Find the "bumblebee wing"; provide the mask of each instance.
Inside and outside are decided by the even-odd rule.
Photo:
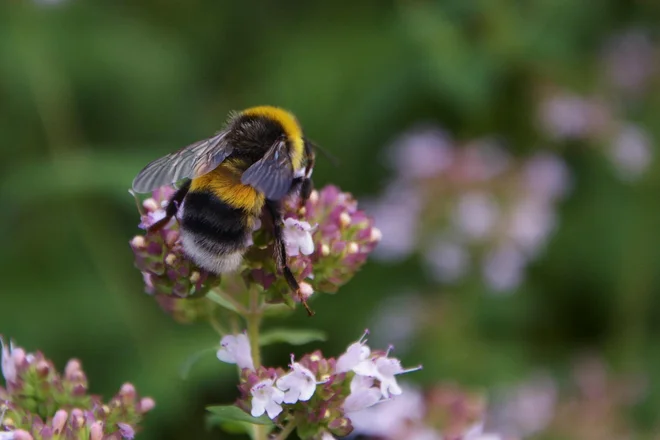
[[[293,168],[285,140],[278,140],[266,153],[261,159],[253,164],[242,174],[241,183],[252,186],[259,191],[265,194],[266,198],[272,200],[280,200],[290,189],[294,175]]]
[[[193,178],[206,174],[216,168],[232,153],[233,149],[226,142],[227,131],[223,131],[210,138],[194,143],[168,155],[155,160],[147,165],[135,178],[132,185],[134,191],[138,193],[145,193],[185,178]]]

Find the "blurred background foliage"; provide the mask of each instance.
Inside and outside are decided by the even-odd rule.
[[[323,295],[313,301],[317,314],[311,321],[299,310],[287,324],[322,328],[332,337],[321,349],[333,356],[375,322],[388,329],[404,305],[418,301],[427,319],[407,318],[416,323],[413,335],[396,347],[407,364],[424,363],[425,370],[413,378],[426,385],[447,380],[487,391],[514,385],[540,369],[551,373],[561,384],[577,356],[594,352],[616,374],[642,374],[646,379],[644,396],[624,415],[640,438],[657,430],[660,411],[660,327],[656,318],[660,312],[660,168],[652,159],[643,176],[633,182],[618,178],[599,147],[603,140],[549,140],[538,124],[539,90],[549,83],[577,94],[593,94],[603,73],[603,48],[611,37],[633,28],[655,40],[660,22],[660,5],[650,1],[486,0],[319,2],[288,1],[276,2],[15,0],[0,3],[0,275],[0,331],[30,350],[42,349],[61,367],[70,356],[82,359],[93,391],[110,397],[122,382],[132,380],[141,394],[155,397],[158,408],[148,416],[140,439],[224,438],[224,434],[204,428],[204,405],[234,401],[236,393],[234,369],[209,356],[196,364],[185,382],[178,371],[189,355],[219,342],[207,326],[178,326],[146,296],[128,244],[139,220],[128,190],[133,177],[148,161],[219,130],[229,111],[259,104],[279,105],[295,112],[310,137],[342,160],[337,169],[320,156],[315,174],[316,185],[334,183],[360,197],[376,198],[394,173],[384,160],[386,144],[418,122],[435,124],[460,142],[484,136],[498,136],[514,156],[549,148],[565,160],[572,177],[572,191],[557,207],[558,226],[544,253],[527,268],[525,281],[508,295],[494,295],[476,276],[451,287],[432,279],[415,255],[397,262],[373,261],[335,296]],[[622,111],[645,130],[652,158],[659,132],[660,84],[652,74],[634,100],[623,100]],[[270,363],[287,363],[290,347],[280,345],[265,351]],[[395,304],[393,316],[382,318],[382,304]],[[588,438],[575,434],[553,437],[544,438]]]

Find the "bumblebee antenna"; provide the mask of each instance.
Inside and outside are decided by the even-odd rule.
[[[317,144],[307,139],[306,138],[306,142],[307,142],[311,145],[313,149],[319,152],[327,159],[328,159],[333,166],[338,167],[340,166],[340,161],[337,157],[332,154],[327,150],[321,147]]]

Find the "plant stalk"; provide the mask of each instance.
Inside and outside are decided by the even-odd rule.
[[[246,321],[248,337],[250,343],[251,353],[255,369],[258,369],[261,365],[261,358],[259,340],[261,320],[262,320],[262,312],[259,306],[259,293],[253,289],[250,292],[250,304],[248,312],[244,316]],[[267,440],[267,433],[264,425],[253,425],[254,440]]]

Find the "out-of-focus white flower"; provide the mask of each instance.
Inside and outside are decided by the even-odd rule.
[[[497,292],[503,292],[510,291],[515,288],[521,283],[525,266],[527,261],[524,255],[515,247],[511,245],[502,245],[492,251],[487,255],[483,264],[483,275],[486,280],[492,289]]]
[[[567,193],[570,188],[570,173],[564,161],[558,156],[552,153],[546,152],[542,152],[536,154],[524,162],[523,169],[524,181],[525,189],[531,192],[532,196],[551,200],[561,198]]]
[[[458,180],[470,182],[483,182],[494,178],[504,172],[509,168],[510,160],[510,156],[498,141],[490,138],[483,138],[473,140],[466,145],[461,151],[460,157],[452,172],[457,173]]]
[[[250,343],[246,334],[239,334],[237,335],[227,335],[223,337],[220,344],[221,346],[217,353],[218,359],[224,362],[237,364],[239,368],[243,369],[246,368],[254,371],[254,365],[251,353]]]
[[[9,345],[5,345],[5,343],[2,337],[0,337],[0,344],[2,352],[1,363],[1,367],[2,373],[4,377],[7,382],[15,382],[17,377],[17,373],[15,357],[15,349],[12,341],[9,342]]]
[[[497,221],[499,213],[499,209],[497,204],[492,197],[483,192],[470,192],[460,196],[453,214],[453,221],[457,230],[472,240],[479,240],[488,236],[493,229]]]
[[[282,412],[282,404],[284,397],[284,393],[274,386],[274,381],[271,379],[267,379],[259,382],[251,388],[252,404],[251,415],[254,417],[259,417],[265,413],[267,413],[269,418],[274,419]]]
[[[467,430],[462,437],[462,440],[502,440],[502,436],[498,434],[488,433],[483,433],[483,422],[479,422]]]
[[[425,261],[433,277],[442,282],[455,282],[465,275],[470,266],[470,257],[468,252],[465,247],[456,240],[439,239],[425,251],[424,256]]]
[[[388,150],[390,163],[395,168],[399,175],[405,179],[415,179],[436,176],[452,165],[454,157],[454,150],[450,138],[444,131],[434,128],[419,128],[414,129],[398,138]]]
[[[387,439],[395,439],[413,438],[407,436],[411,426],[416,424],[424,418],[425,408],[423,397],[418,390],[404,385],[402,394],[363,410],[349,413],[347,417],[351,420],[355,433],[359,434]]]
[[[381,391],[373,386],[374,384],[374,379],[370,377],[355,375],[352,380],[350,386],[351,393],[346,398],[343,405],[344,412],[353,412],[362,410],[371,407],[380,401],[381,397]]]
[[[390,358],[386,355],[364,360],[352,369],[356,374],[377,379],[380,383],[380,388],[382,396],[387,399],[394,395],[400,395],[402,391],[401,387],[397,384],[396,376],[402,374],[419,370],[421,366],[409,369],[403,369],[399,360],[395,358]]]
[[[557,399],[557,387],[553,379],[543,374],[532,378],[500,393],[491,408],[489,418],[492,428],[508,437],[517,438],[526,438],[545,429],[554,416]]]
[[[371,352],[370,348],[366,344],[366,339],[365,339],[369,332],[367,330],[360,339],[360,340],[350,345],[344,354],[340,355],[336,362],[335,369],[336,374],[347,372],[352,370],[362,362],[368,358]]]
[[[405,258],[414,252],[417,242],[417,226],[419,219],[419,214],[422,204],[419,192],[413,187],[400,180],[389,185],[381,198],[372,202],[361,202],[365,209],[373,218],[381,233],[381,238],[378,245],[373,254],[378,258],[389,261],[397,261]]]
[[[655,68],[655,49],[648,35],[638,30],[631,30],[615,36],[606,44],[604,58],[605,70],[612,84],[624,91],[635,93],[642,91],[645,85],[654,72]]]
[[[508,227],[508,235],[521,250],[529,257],[535,256],[538,252],[555,226],[555,213],[549,203],[535,198],[528,197],[520,201],[513,207]]]
[[[296,403],[298,401],[306,401],[310,399],[315,392],[317,383],[314,375],[311,371],[300,364],[292,361],[291,367],[292,371],[278,379],[276,383],[277,387],[284,392],[283,402],[290,404]]]
[[[311,233],[314,229],[309,223],[292,218],[287,218],[284,222],[284,228],[283,232],[285,245],[288,256],[309,255],[314,252],[314,244]]]
[[[626,124],[614,138],[608,149],[608,153],[610,160],[616,168],[618,173],[622,179],[632,181],[637,179],[642,176],[649,166],[652,160],[651,140],[648,135],[641,127],[631,124]]]
[[[548,135],[556,139],[582,139],[594,134],[606,125],[609,117],[608,110],[602,103],[579,96],[566,93],[560,93],[545,99],[542,103],[540,113],[541,125]]]

